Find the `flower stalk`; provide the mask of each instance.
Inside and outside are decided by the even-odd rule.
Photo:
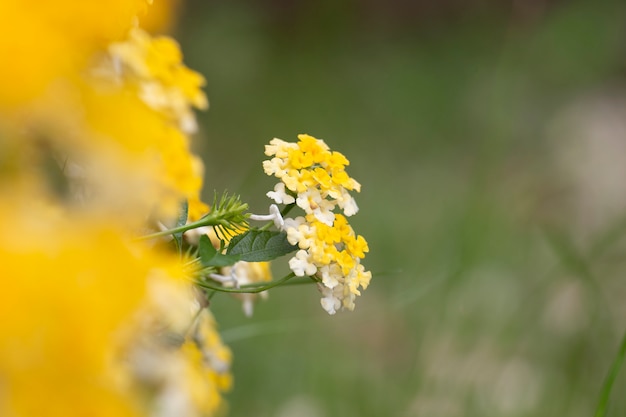
[[[217,287],[219,286],[209,284],[203,281],[196,281],[196,285],[203,288],[219,292],[222,292],[234,294],[256,294],[270,289],[276,287],[284,285],[297,275],[292,272],[280,279],[267,284],[255,284],[243,285],[238,288]],[[298,282],[298,284],[302,284],[305,282]],[[306,281],[309,282],[315,282],[314,278],[313,281]]]

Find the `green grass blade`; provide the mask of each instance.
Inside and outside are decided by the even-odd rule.
[[[607,411],[610,395],[616,378],[626,355],[626,331],[622,338],[619,350],[607,375],[602,389],[599,402],[596,410],[595,417],[605,417]]]

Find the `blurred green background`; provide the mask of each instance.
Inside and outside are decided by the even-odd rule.
[[[256,213],[266,212],[274,180],[263,175],[264,144],[274,137],[295,142],[297,133],[310,133],[350,158],[349,173],[364,185],[357,198],[361,211],[350,222],[371,244],[364,263],[374,274],[371,287],[358,298],[356,311],[329,317],[319,306],[319,295],[313,285],[272,289],[268,301],[257,303],[254,318],[245,318],[236,299],[215,296],[212,306],[225,338],[234,352],[235,389],[228,395],[231,416],[283,417],[366,416],[593,416],[606,374],[617,352],[626,319],[626,1],[381,1],[196,0],[185,3],[175,34],[183,46],[187,64],[206,75],[211,111],[199,115],[202,126],[198,149],[205,159],[207,194],[225,189],[240,192]],[[616,379],[608,416],[626,416],[626,369]],[[274,264],[275,276],[283,276],[286,261]]]

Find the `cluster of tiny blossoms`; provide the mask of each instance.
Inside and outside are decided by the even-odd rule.
[[[314,276],[320,280],[319,287],[322,293],[321,305],[330,315],[341,309],[353,310],[356,296],[360,295],[359,288],[366,289],[371,279],[371,272],[365,270],[361,262],[368,250],[367,241],[355,233],[345,217],[358,213],[358,206],[349,191],[360,191],[360,184],[346,173],[345,167],[350,163],[343,154],[330,150],[324,141],[302,133],[297,144],[274,138],[266,147],[265,154],[273,158],[262,163],[266,174],[281,179],[267,195],[278,204],[295,204],[304,210],[305,216],[284,219],[283,228],[286,232],[288,241],[300,248],[288,264],[296,276]],[[337,206],[343,213],[335,213]]]

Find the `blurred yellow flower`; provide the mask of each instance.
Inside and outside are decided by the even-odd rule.
[[[49,416],[85,415],[94,416],[122,416],[141,415],[139,405],[130,392],[124,392],[119,384],[123,369],[117,358],[123,341],[124,330],[146,297],[147,282],[152,279],[184,279],[184,271],[178,259],[132,242],[109,219],[68,219],[61,208],[32,201],[28,204],[21,199],[0,200],[0,256],[3,273],[3,290],[0,294],[0,315],[4,318],[0,323],[0,378],[3,388],[0,392],[0,416],[42,415]]]
[[[136,207],[141,208],[142,202],[159,203],[159,207],[152,207],[166,214],[173,215],[183,199],[197,200],[202,186],[203,165],[200,159],[190,152],[189,137],[158,112],[150,108],[129,88],[105,89],[97,89],[85,88],[83,97],[86,131],[87,142],[80,140],[73,149],[85,149],[85,168],[95,167],[92,178],[99,183],[100,189],[110,190],[112,195],[99,193],[109,201],[122,200],[130,208],[133,201],[137,203]],[[119,178],[98,176],[102,172],[123,173]],[[134,179],[138,182],[136,187],[130,187]],[[124,193],[115,199],[114,193]]]
[[[109,50],[113,60],[114,67],[122,66],[119,70],[124,78],[131,84],[136,84],[139,96],[148,106],[165,114],[177,123],[184,132],[193,133],[197,129],[194,115],[191,108],[205,109],[209,106],[206,97],[201,88],[205,83],[204,76],[186,67],[182,62],[182,54],[176,41],[168,37],[152,37],[146,32],[138,28],[133,28],[130,32],[128,40],[110,45]]]
[[[155,1],[152,1],[149,7],[149,12],[144,14],[139,14],[139,26],[150,33],[171,33],[178,19],[181,8],[182,0],[159,0]]]
[[[203,76],[184,66],[178,44],[169,37],[152,38],[145,32],[132,26],[147,4],[146,0],[115,0],[102,7],[89,2],[66,4],[39,2],[35,5],[14,0],[0,1],[0,26],[5,31],[0,41],[0,55],[12,58],[11,64],[0,67],[0,140],[10,144],[0,149],[24,154],[23,148],[32,147],[35,155],[47,152],[56,160],[62,172],[71,182],[80,183],[80,200],[91,210],[135,213],[139,221],[145,220],[145,212],[153,212],[160,216],[174,216],[182,200],[194,201],[194,213],[206,209],[199,197],[202,185],[203,165],[200,159],[191,153],[188,134],[195,130],[196,122],[191,107],[206,108],[207,100],[200,88],[204,82]],[[44,178],[50,173],[42,172]]]
[[[184,66],[179,46],[171,37],[152,37],[135,26],[149,0],[113,0],[101,5],[93,2],[55,2],[7,0],[0,2],[0,54],[8,60],[0,69],[0,261],[5,282],[0,297],[0,403],[0,415],[9,417],[34,416],[211,416],[225,404],[220,394],[231,387],[230,352],[221,342],[212,315],[199,304],[192,284],[196,270],[193,262],[134,239],[149,219],[175,216],[182,201],[188,199],[190,218],[202,216],[209,209],[199,198],[203,174],[202,161],[190,152],[190,135],[197,127],[192,107],[203,109],[209,105],[201,88],[204,77]]]
[[[21,105],[43,94],[52,83],[75,78],[85,67],[96,51],[104,49],[109,42],[122,39],[137,17],[147,6],[147,0],[109,0],[106,4],[90,1],[41,1],[3,0],[0,4],[0,25],[2,32],[0,39],[0,54],[3,58],[3,63],[0,67],[0,113],[3,109]]]

